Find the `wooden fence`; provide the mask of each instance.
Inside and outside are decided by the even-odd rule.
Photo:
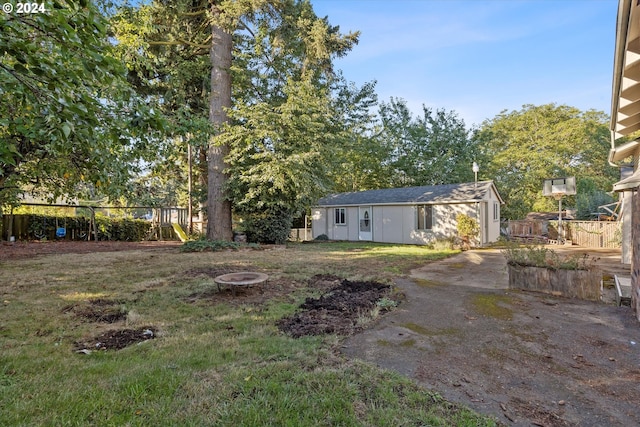
[[[567,228],[567,234],[566,238],[575,244],[586,247],[601,248],[621,248],[621,222],[597,221],[568,221],[564,223]]]
[[[312,240],[312,229],[310,228],[292,228],[290,232],[289,239],[291,241],[305,241]]]
[[[597,221],[563,221],[563,225],[565,230],[565,239],[570,241],[574,244],[586,247],[599,248],[621,248],[621,222]],[[536,243],[546,243],[549,239],[554,240],[558,239],[557,221],[533,220],[513,220],[508,222],[508,232],[511,239]]]

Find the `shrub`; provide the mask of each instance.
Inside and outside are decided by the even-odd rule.
[[[285,210],[278,209],[268,211],[248,214],[244,216],[243,224],[246,232],[248,242],[272,244],[284,244],[288,240],[292,225],[293,220],[292,215]]]
[[[477,221],[473,218],[464,214],[459,214],[455,217],[457,222],[456,226],[458,234],[462,241],[463,245],[463,249],[469,249],[471,240],[476,238],[478,234],[479,230],[479,226]]]
[[[85,240],[89,238],[90,219],[85,217],[61,217],[33,214],[35,215],[21,215],[27,218],[28,228],[27,230],[28,234],[25,238],[36,238],[42,240],[56,238],[56,228],[65,228],[66,232],[65,239],[74,239]],[[144,239],[147,235],[152,224],[148,221],[126,218],[112,218],[97,214],[95,218],[96,222],[97,240],[104,240],[139,241]]]
[[[539,267],[553,269],[582,270],[589,270],[595,267],[597,258],[589,258],[587,254],[573,254],[562,259],[556,252],[551,249],[540,246],[531,245],[525,246],[511,245],[501,251],[507,259],[508,264],[515,265]]]
[[[329,239],[327,235],[325,234],[321,234],[314,239],[314,240],[319,241],[328,241]]]

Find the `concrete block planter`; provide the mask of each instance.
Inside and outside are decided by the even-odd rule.
[[[565,297],[596,301],[600,300],[601,296],[601,288],[602,272],[596,269],[583,270],[561,269],[553,269],[541,267],[527,266],[508,264],[509,288],[536,291]]]

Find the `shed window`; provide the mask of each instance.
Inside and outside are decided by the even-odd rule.
[[[499,204],[498,202],[494,202],[493,207],[493,220],[494,222],[499,221],[500,217],[500,213]]]
[[[433,205],[419,205],[417,211],[417,229],[422,230],[431,230],[433,225]]]
[[[335,208],[335,225],[346,225],[346,208]]]

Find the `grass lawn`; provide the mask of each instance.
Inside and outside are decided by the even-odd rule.
[[[341,338],[331,335],[294,339],[277,330],[276,321],[295,312],[300,303],[319,292],[306,285],[315,274],[331,274],[352,280],[374,280],[390,283],[392,278],[423,262],[452,254],[419,247],[356,243],[291,244],[285,248],[207,253],[183,253],[174,248],[140,251],[50,255],[0,262],[0,425],[191,426],[371,426],[432,425],[491,426],[496,422],[446,401],[402,377],[367,364],[346,359],[338,351]],[[262,294],[253,290],[233,298],[218,291],[209,273],[245,270],[261,271],[270,275],[269,289],[259,301],[250,296]],[[112,329],[153,328],[157,338],[118,350],[76,353],[76,343]],[[124,317],[113,324],[80,316],[94,301],[109,301]]]

